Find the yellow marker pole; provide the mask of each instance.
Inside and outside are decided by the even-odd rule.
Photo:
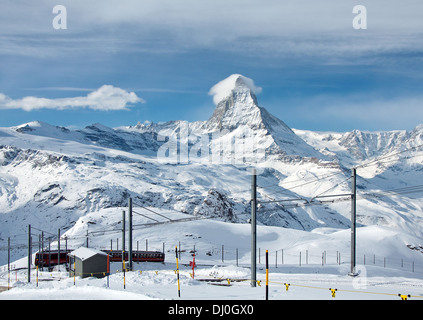
[[[268,250],[266,250],[266,300],[268,300],[268,294],[269,278],[269,273],[268,256]]]
[[[125,275],[126,271],[125,264],[125,260],[123,260],[123,271],[124,277],[123,275],[124,285],[124,289],[126,289],[126,282]]]
[[[176,269],[177,267],[176,271],[177,275],[178,291],[178,297],[180,297],[180,287],[179,274],[179,270],[178,257],[177,246],[175,246],[176,262]]]

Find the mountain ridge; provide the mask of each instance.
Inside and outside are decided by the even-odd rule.
[[[212,91],[221,98],[212,116],[206,121],[189,122],[178,120],[161,123],[139,123],[134,126],[111,128],[97,123],[75,130],[36,121],[9,128],[0,128],[0,238],[4,240],[9,236],[18,241],[17,235],[25,232],[27,224],[45,225],[49,232],[56,233],[57,228],[71,229],[77,224],[89,230],[85,216],[105,208],[115,209],[118,215],[131,196],[138,205],[177,211],[232,222],[247,223],[250,213],[251,166],[260,169],[258,179],[259,205],[256,217],[261,224],[311,231],[317,228],[344,229],[349,227],[350,206],[348,202],[329,202],[304,205],[305,201],[322,194],[345,194],[349,192],[350,169],[375,159],[392,155],[389,161],[376,161],[374,165],[359,169],[358,185],[361,196],[357,217],[359,225],[375,225],[402,230],[421,238],[423,233],[417,226],[423,221],[423,203],[420,199],[394,194],[389,197],[371,197],[369,192],[419,185],[423,175],[422,157],[418,156],[423,142],[423,125],[419,125],[412,132],[400,131],[377,133],[354,131],[347,133],[323,133],[292,129],[259,105],[255,92],[259,91],[252,81],[236,76],[226,80],[223,92]],[[182,146],[190,156],[189,161],[164,161],[157,155],[162,151],[169,158],[173,151],[181,153]],[[303,199],[295,205],[276,201],[282,199]],[[218,155],[228,157],[223,161],[212,161],[217,149]],[[395,155],[412,147],[416,149]],[[228,81],[236,87],[227,86]]]

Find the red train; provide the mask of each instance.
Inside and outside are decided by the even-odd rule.
[[[51,250],[50,252],[48,251],[44,251],[43,253],[37,252],[35,256],[35,263],[34,261],[35,266],[42,267],[50,267],[54,266],[58,264],[64,264],[68,262],[69,261],[68,256],[68,254],[72,251],[68,250],[69,251],[61,250],[60,253],[60,257],[59,259],[59,254],[57,250]]]
[[[46,251],[42,253],[37,252],[35,256],[35,260],[34,264],[39,267],[52,267],[58,264],[64,264],[69,262],[68,254],[74,250],[60,251],[60,258],[57,250],[51,250],[50,252]],[[163,252],[155,251],[132,251],[132,262],[164,262],[165,258],[165,254]],[[122,262],[122,251],[116,250],[100,250],[108,254],[110,258],[110,262]],[[125,261],[129,260],[128,252],[125,252]]]
[[[132,261],[135,262],[164,262],[165,256],[166,255],[162,252],[156,251],[133,251],[132,254]],[[110,260],[112,262],[121,262],[122,260],[122,251],[116,250],[101,250],[104,252],[108,254],[109,254]],[[125,255],[125,261],[129,261],[129,254],[126,250]]]

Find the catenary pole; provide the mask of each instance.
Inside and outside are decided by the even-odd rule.
[[[257,194],[256,190],[257,186],[256,179],[256,169],[252,169],[251,192],[251,287],[256,287],[256,218],[257,198]]]
[[[60,236],[61,238],[60,231],[60,227],[58,230],[58,252],[57,259],[58,269],[60,272]]]
[[[133,270],[132,251],[132,210],[132,198],[129,198],[128,209],[129,234],[129,245],[128,249],[129,261],[129,270],[131,271]]]
[[[355,269],[356,265],[356,170],[354,167],[352,170],[352,183],[351,204],[351,267],[350,274],[354,276],[355,275],[356,275]]]
[[[48,242],[49,240],[48,245],[48,268],[50,272],[51,264],[51,240],[52,239],[48,238]]]
[[[125,234],[126,230],[125,223],[125,211],[122,211],[122,269],[124,269],[125,261]]]
[[[8,237],[8,291],[10,288],[10,237]]]
[[[65,255],[66,253],[65,260],[65,266],[67,270],[68,267],[68,250],[67,239],[68,239],[66,235],[65,238]]]
[[[43,252],[41,252],[43,259],[42,268],[44,268],[44,260],[45,262],[44,257],[44,231],[42,231],[41,236],[41,251]]]
[[[28,228],[28,275],[27,279],[29,284],[31,282],[30,277],[31,279],[31,263],[32,249],[31,232],[31,226],[29,223]]]

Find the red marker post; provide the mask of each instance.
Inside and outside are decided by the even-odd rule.
[[[190,266],[192,266],[192,277],[194,280],[194,268],[196,267],[195,260],[195,252],[193,255],[193,261],[190,261]]]

